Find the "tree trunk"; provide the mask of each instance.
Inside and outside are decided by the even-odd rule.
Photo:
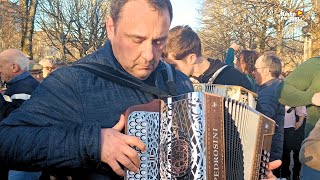
[[[22,31],[21,47],[22,51],[32,59],[33,58],[32,47],[32,40],[34,29],[34,23],[37,5],[38,5],[38,0],[22,0],[20,1],[22,20],[22,28],[21,33]]]
[[[320,8],[319,10],[320,6],[318,0],[314,0],[312,3],[313,7],[313,11],[316,15],[315,16],[315,22],[314,20],[311,24],[311,32],[312,42],[311,49],[312,57],[319,56],[320,54]]]

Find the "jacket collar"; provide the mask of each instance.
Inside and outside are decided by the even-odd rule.
[[[279,82],[281,81],[277,78],[273,78],[275,79],[272,79],[263,84],[259,86],[258,85],[258,90],[260,90],[270,86],[275,83]]]
[[[12,79],[6,84],[9,84],[7,85],[12,84],[29,76],[30,76],[30,73],[27,71],[26,71],[21,74],[17,76]]]

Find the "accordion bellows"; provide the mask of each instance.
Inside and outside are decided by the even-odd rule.
[[[230,85],[211,84],[203,83],[194,83],[193,86],[195,91],[198,92],[205,92],[212,93],[220,95],[224,97],[228,97],[232,99],[234,99],[240,102],[242,102],[255,109],[256,109],[258,95],[255,93],[247,89],[240,86]]]
[[[126,133],[140,138],[147,146],[147,152],[143,153],[139,152],[141,162],[140,171],[136,173],[127,170],[125,179],[136,180],[166,179],[189,180],[197,179],[206,180],[247,180],[260,179],[265,177],[265,171],[269,160],[272,137],[275,127],[275,122],[246,105],[240,102],[209,93],[193,92],[180,96],[167,98],[166,102],[158,100],[148,104],[140,105],[131,107],[126,113],[127,118]]]

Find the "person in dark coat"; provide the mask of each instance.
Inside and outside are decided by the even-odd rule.
[[[270,161],[278,160],[282,160],[283,143],[284,129],[284,119],[285,111],[284,106],[278,102],[278,87],[281,82],[278,78],[281,73],[282,66],[280,60],[274,53],[268,52],[258,58],[255,64],[254,76],[257,83],[259,85],[257,89],[258,99],[257,110],[272,119],[276,122],[275,134],[273,136],[272,141],[271,154]]]
[[[0,69],[1,79],[6,85],[6,89],[0,97],[0,121],[7,117],[15,110],[21,106],[26,100],[30,99],[32,92],[35,90],[39,83],[36,79],[34,79],[28,71],[29,67],[29,60],[20,50],[16,49],[7,49],[0,53]],[[10,176],[30,178],[31,179],[37,179],[41,173],[32,173],[17,171],[10,171]],[[0,165],[0,179],[4,180],[8,178],[9,167],[5,163]]]
[[[83,179],[121,179],[125,174],[123,167],[135,172],[140,168],[140,159],[135,147],[142,151],[146,151],[146,146],[139,138],[121,133],[124,127],[125,118],[121,115],[130,107],[134,105],[147,103],[157,98],[153,94],[109,80],[101,78],[86,70],[73,67],[62,67],[50,74],[38,87],[34,92],[31,99],[27,101],[17,110],[12,113],[0,123],[0,161],[7,163],[11,169],[30,171],[37,171],[47,169],[68,172],[74,171]],[[168,93],[165,76],[166,66],[160,60],[161,53],[167,36],[172,18],[172,7],[169,0],[134,0],[130,1],[110,0],[110,14],[107,18],[106,26],[109,40],[102,48],[77,62],[78,63],[90,62],[108,66],[116,72],[136,82],[144,83]],[[193,91],[189,78],[173,69],[177,95]]]

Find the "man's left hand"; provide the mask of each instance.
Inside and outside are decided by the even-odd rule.
[[[269,169],[268,167],[267,178],[268,179],[262,179],[265,180],[277,180],[277,178],[274,174],[273,176],[272,170],[277,169],[275,168],[281,167],[279,166],[283,163],[282,162],[281,160],[277,160],[270,162],[268,165]]]

